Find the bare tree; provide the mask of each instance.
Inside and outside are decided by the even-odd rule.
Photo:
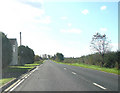
[[[106,35],[104,35],[106,34],[102,35],[99,33],[95,33],[97,34],[93,35],[90,47],[92,47],[94,51],[98,52],[102,57],[101,65],[103,68],[104,60],[104,54],[108,51],[109,51],[111,47],[110,46],[110,41],[108,41]]]

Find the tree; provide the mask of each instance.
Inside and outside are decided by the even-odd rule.
[[[47,59],[47,54],[43,54],[42,57],[44,60]]]
[[[9,40],[6,35],[2,32],[0,32],[1,35],[2,33],[1,37],[2,35],[2,68],[4,68],[8,66],[12,60],[12,46]]]
[[[34,57],[34,61],[39,61],[40,60],[40,56],[39,55],[35,55]]]
[[[53,60],[55,60],[56,59],[56,55],[54,54],[55,55],[50,58]]]
[[[56,60],[61,62],[62,61],[64,60],[64,55],[61,53],[56,53]]]
[[[117,57],[117,63],[116,61],[117,69],[120,69],[120,51],[119,49],[116,53]]]
[[[116,61],[117,63],[117,57],[116,52],[108,52],[106,53],[105,54],[104,62],[105,60],[104,65],[105,67],[114,68],[115,66]]]
[[[50,57],[52,56],[48,55],[48,59],[52,58]]]
[[[35,55],[33,50],[27,46],[26,47],[22,45],[23,46],[19,46],[18,49],[18,51],[19,61],[21,65],[23,65],[29,63],[33,63],[34,61],[34,57]]]
[[[110,41],[108,41],[106,35],[104,35],[106,34],[102,35],[99,33],[95,33],[97,34],[93,35],[91,43],[91,46],[89,47],[91,47],[96,51],[102,56],[101,66],[103,67],[104,61],[104,55],[110,48],[110,44],[109,46]]]

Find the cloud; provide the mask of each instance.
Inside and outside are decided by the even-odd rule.
[[[107,30],[107,28],[100,28],[101,33],[102,32],[106,32]]]
[[[46,24],[50,24],[51,22],[51,17],[50,16],[46,16],[45,19],[44,18],[41,22]]]
[[[101,6],[100,9],[102,10],[104,10],[108,7],[106,6]]]
[[[82,31],[80,29],[72,28],[73,29],[64,30],[66,29],[61,29],[60,32],[67,33],[71,33],[80,34]]]
[[[39,3],[43,4],[45,2],[42,0],[19,0],[17,1],[25,3],[28,2],[35,3]]]
[[[67,18],[69,17],[64,16],[60,18],[63,20],[69,19]]]
[[[85,15],[86,15],[90,12],[86,9],[84,9],[81,13]]]
[[[43,3],[43,0],[26,0],[29,1],[34,2],[38,2]]]
[[[13,25],[13,24],[21,26],[23,25],[23,27],[25,23],[26,24],[32,23],[33,24],[37,22],[38,24],[38,22],[42,24],[47,24],[51,23],[51,19],[49,15],[48,17],[45,13],[45,12],[44,8],[38,8],[34,7],[22,2],[22,3],[16,0],[17,1],[11,0],[12,1],[6,0],[2,1],[0,1],[0,9],[1,13],[0,18],[2,25],[7,25],[7,24],[11,25],[9,24]],[[40,17],[37,19],[36,21],[36,17]],[[33,2],[38,1],[40,0],[36,0]],[[29,1],[33,1],[31,0],[26,0]],[[9,3],[6,3],[7,2]]]
[[[20,2],[31,6],[37,8],[43,8],[43,3],[44,5],[43,0],[17,0]]]
[[[51,17],[50,16],[46,16],[42,18],[39,18],[39,17],[34,20],[35,23],[48,24],[52,23],[51,22]]]
[[[27,35],[31,32],[35,32],[34,33],[45,31],[50,29],[44,29],[40,27],[44,27],[41,25],[47,24],[50,24],[51,22],[51,17],[45,14],[45,10],[42,8],[36,8],[27,4],[19,2],[20,1],[14,0],[3,0],[1,1],[0,2],[0,14],[1,12],[0,17],[0,31],[3,31],[6,35],[7,33],[8,38],[17,38],[19,42],[19,32],[24,32],[22,33],[26,35],[27,36],[22,38],[26,40],[23,40],[23,44],[28,44],[29,47],[30,44],[26,42],[24,42],[28,40],[26,39],[29,35]],[[47,28],[47,26],[45,25],[44,28]],[[33,36],[31,33],[30,35]],[[37,16],[37,20],[36,18]]]
[[[71,27],[73,25],[70,23],[68,23],[68,26]]]

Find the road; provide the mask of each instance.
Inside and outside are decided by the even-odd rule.
[[[118,89],[118,76],[113,74],[103,72],[89,69],[85,68],[84,68],[73,66],[61,64],[56,63],[49,60],[46,60],[42,65],[24,80],[14,88],[13,87],[12,91],[117,91]]]

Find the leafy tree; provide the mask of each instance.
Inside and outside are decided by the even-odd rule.
[[[104,61],[105,61],[104,65],[105,67],[114,68],[115,67],[115,63],[117,60],[117,56],[115,52],[107,52],[105,55]]]
[[[12,60],[12,46],[9,40],[6,35],[2,32],[0,32],[1,35],[2,33],[2,68],[4,68],[8,66]]]
[[[119,49],[116,53],[117,59],[116,65],[117,69],[120,69],[120,51]]]
[[[56,56],[56,60],[61,62],[62,61],[64,60],[64,55],[61,53],[57,53]]]
[[[39,55],[35,55],[34,57],[34,61],[39,61],[40,60],[40,56]]]
[[[104,35],[106,34],[102,35],[99,33],[95,33],[97,34],[93,35],[91,43],[91,46],[89,47],[91,47],[96,51],[102,56],[101,66],[103,67],[104,61],[104,55],[110,48],[110,44],[109,46],[110,41],[108,41],[106,35]]]
[[[47,54],[43,54],[42,57],[44,60],[47,59]]]
[[[49,60],[51,57],[49,54],[48,56]]]
[[[18,47],[18,51],[19,61],[21,65],[23,65],[29,63],[33,63],[34,61],[34,57],[35,55],[33,50],[27,46],[26,47],[22,45]]]
[[[53,60],[55,60],[56,59],[56,55],[54,54],[55,55],[50,58]]]

